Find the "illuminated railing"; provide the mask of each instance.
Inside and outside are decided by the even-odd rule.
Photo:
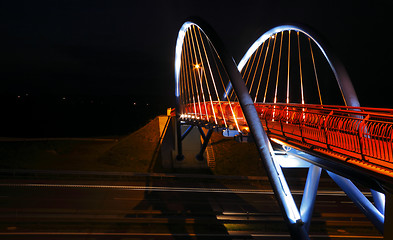
[[[341,106],[335,106],[300,104],[267,104],[255,103],[255,106],[264,127],[271,138],[274,135],[278,136],[285,140],[290,140],[344,155],[358,160],[365,161],[388,168],[393,169],[393,109],[383,109]],[[214,111],[217,116],[224,116],[228,125],[233,125],[237,122],[242,130],[247,127],[239,104],[235,101],[229,108],[229,104],[223,104],[220,108],[216,103],[206,109],[202,107],[201,111],[212,117]],[[199,107],[190,104],[184,107],[186,113],[183,118],[201,121],[206,121],[207,116],[198,117],[195,112],[199,113]],[[223,117],[219,117],[218,120],[219,125],[223,126],[224,121]],[[236,121],[233,117],[234,114],[236,117]]]
[[[393,110],[389,109],[354,108],[335,106],[305,105],[256,104],[257,111],[260,115],[263,124],[268,132],[323,148],[352,157],[368,161],[373,161],[377,160],[389,163],[393,163]]]

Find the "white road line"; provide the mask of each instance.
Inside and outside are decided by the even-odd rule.
[[[189,192],[212,193],[226,193],[249,194],[255,194],[272,195],[274,191],[270,190],[250,189],[236,189],[214,188],[197,188],[175,187],[165,187],[143,186],[136,186],[114,185],[95,185],[63,184],[41,184],[37,183],[21,184],[16,183],[14,184],[0,184],[0,187],[37,187],[41,188],[45,187],[52,188],[82,188],[105,189],[125,190],[138,191],[155,191],[178,192]],[[347,196],[343,191],[328,191],[322,190],[318,191],[318,195],[333,196]],[[304,191],[294,190],[293,189],[292,194],[295,195],[302,195]],[[366,192],[365,195],[367,196],[371,196],[371,194]]]
[[[238,237],[242,236],[259,237],[290,237],[290,234],[274,234],[264,233],[228,232],[228,234],[223,233],[221,234],[197,234],[191,233],[187,234],[165,233],[117,233],[95,232],[10,232],[6,233],[4,232],[0,232],[0,236],[36,236],[62,236],[60,235],[69,236],[81,236],[85,235],[96,236],[149,236],[188,237],[220,237],[227,236]],[[359,239],[383,239],[383,236],[376,236],[354,235],[310,235],[311,238],[336,238]]]

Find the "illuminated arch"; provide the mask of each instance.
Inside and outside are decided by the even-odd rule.
[[[356,107],[360,106],[357,96],[352,83],[348,74],[344,66],[334,54],[330,51],[328,51],[326,46],[322,44],[321,40],[317,38],[315,33],[305,27],[301,27],[292,25],[282,25],[271,29],[260,36],[251,46],[241,60],[238,65],[238,69],[241,73],[241,71],[249,59],[260,46],[268,39],[275,34],[280,32],[287,31],[293,31],[300,32],[304,34],[312,40],[318,47],[326,59],[336,79],[344,100],[345,104],[351,106]]]
[[[279,204],[283,212],[283,216],[287,223],[292,237],[302,239],[308,239],[308,235],[304,226],[300,224],[301,218],[291,194],[288,186],[279,167],[272,157],[271,153],[272,149],[270,143],[264,130],[253,102],[244,83],[242,76],[238,69],[236,64],[231,55],[228,54],[222,42],[214,31],[206,24],[199,20],[196,21],[188,21],[183,24],[178,34],[175,53],[175,93],[177,105],[178,125],[178,129],[177,133],[178,139],[181,139],[181,132],[179,128],[180,124],[180,116],[179,112],[180,104],[180,77],[181,59],[183,43],[187,30],[192,26],[198,27],[205,35],[219,57],[230,79],[230,84],[236,93],[241,107],[250,130],[253,134],[255,142],[263,163],[267,171],[273,189]],[[181,147],[180,143],[177,148]]]

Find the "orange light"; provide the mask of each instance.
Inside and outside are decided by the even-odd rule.
[[[196,64],[195,67],[197,69],[199,69],[201,66],[198,64]]]

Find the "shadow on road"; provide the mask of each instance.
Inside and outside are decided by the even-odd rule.
[[[165,223],[156,228],[164,227],[171,235],[173,239],[213,239],[233,239],[229,234],[224,221],[217,219],[217,215],[222,215],[223,211],[229,208],[241,210],[245,208],[249,211],[257,211],[251,205],[234,193],[227,193],[195,192],[181,190],[183,191],[146,191],[144,199],[132,210],[145,210],[149,209],[153,212],[159,212],[160,214],[154,216],[158,219],[166,219]],[[147,186],[162,187],[185,188],[206,188],[227,189],[226,186],[215,179],[194,179],[190,178],[174,179],[167,178],[163,179],[153,178],[146,181]],[[158,229],[149,229],[154,232]]]

